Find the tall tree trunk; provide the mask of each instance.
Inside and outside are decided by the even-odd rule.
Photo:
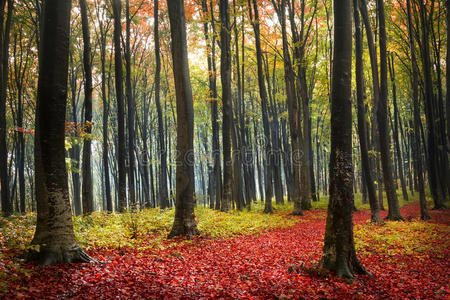
[[[84,129],[88,136],[84,138],[83,145],[82,168],[82,196],[83,214],[90,214],[93,210],[93,193],[92,178],[91,155],[91,139],[90,135],[92,131],[92,89],[93,91],[92,80],[91,53],[90,33],[86,0],[79,0],[80,11],[82,20],[83,44],[83,64],[85,76],[85,81],[84,92],[85,97],[84,102],[85,118]]]
[[[413,28],[412,24],[410,0],[407,0],[408,31],[410,53],[411,55],[412,70],[411,75],[411,85],[413,92],[414,125],[414,135],[415,139],[413,143],[414,147],[414,151],[416,155],[415,161],[416,165],[416,173],[418,184],[420,205],[421,211],[421,219],[424,220],[430,219],[427,207],[424,185],[423,170],[421,153],[420,128],[420,108],[418,96],[419,96],[418,87],[419,86],[418,79],[419,70],[418,68],[415,50]]]
[[[35,152],[35,174],[37,205],[37,223],[35,235],[31,243],[33,245],[40,245],[40,251],[30,251],[28,258],[32,260],[37,260],[41,265],[53,264],[61,262],[86,262],[91,259],[81,250],[76,241],[73,228],[68,186],[68,178],[65,161],[65,119],[67,92],[69,46],[71,0],[45,0],[43,5],[41,46],[39,56],[39,75],[36,117]]]
[[[72,169],[71,171],[73,196],[72,201],[73,201],[74,211],[75,215],[81,215],[82,211],[81,194],[81,187],[79,167],[80,155],[80,145],[76,142],[69,150],[69,156],[71,160],[71,165]],[[71,116],[73,124],[78,124],[78,111],[77,107],[79,95],[77,91],[77,74],[73,60],[73,56],[71,52],[69,55],[71,69],[69,74],[71,93],[71,109],[72,107]]]
[[[404,172],[404,164],[403,162],[399,138],[399,126],[400,118],[397,103],[397,99],[395,79],[394,57],[392,54],[388,59],[389,69],[392,87],[394,112],[394,123],[393,136],[397,155],[398,159],[398,171],[401,183],[401,187],[404,200],[409,201],[408,196],[405,179]]]
[[[293,177],[292,186],[292,200],[294,203],[294,215],[303,215],[302,208],[301,194],[300,190],[304,187],[300,180],[301,151],[299,138],[300,126],[298,105],[295,93],[295,77],[291,62],[289,46],[287,38],[285,9],[286,7],[286,0],[272,0],[273,6],[275,7],[282,31],[283,49],[284,73],[286,93],[286,100],[287,104],[291,139],[291,148]]]
[[[135,106],[136,106],[134,98],[132,91],[131,82],[131,58],[130,39],[131,31],[130,33],[131,20],[130,15],[129,0],[126,0],[126,27],[125,48],[124,55],[125,53],[126,74],[125,85],[128,114],[128,185],[128,200],[130,205],[134,206],[136,205],[135,186],[135,168],[136,170],[135,161],[135,130],[134,132],[135,124]]]
[[[375,223],[382,223],[374,184],[372,179],[372,175],[370,169],[368,152],[367,139],[366,132],[367,134],[366,125],[364,99],[365,95],[364,90],[363,44],[363,40],[361,32],[359,12],[358,9],[358,0],[353,0],[355,28],[355,67],[357,91],[357,104],[358,130],[361,153],[361,160],[363,176],[362,176],[365,181],[365,185],[367,189],[371,211],[371,221]]]
[[[432,79],[432,72],[430,59],[428,18],[427,9],[424,3],[420,2],[419,6],[420,10],[421,26],[422,38],[421,49],[424,78],[425,102],[425,110],[427,126],[427,151],[428,149],[427,161],[430,189],[434,202],[434,209],[440,209],[445,208],[444,201],[444,193],[439,182],[438,176],[439,172],[439,154],[436,121],[437,116],[435,114],[433,102],[434,98]]]
[[[154,0],[154,16],[155,20],[154,25],[155,47],[155,59],[156,63],[155,80],[155,101],[157,109],[158,127],[158,139],[160,162],[159,196],[159,201],[162,209],[169,207],[168,206],[167,173],[167,158],[166,145],[165,141],[164,132],[162,110],[160,99],[160,83],[161,63],[160,56],[159,33],[159,19],[158,0]]]
[[[104,184],[106,203],[106,210],[111,213],[113,209],[111,191],[110,175],[109,166],[109,158],[108,154],[109,150],[108,137],[108,126],[109,118],[110,104],[107,98],[106,87],[107,83],[109,92],[109,83],[110,81],[106,79],[106,36],[107,32],[104,31],[103,23],[100,19],[99,23],[100,35],[101,75],[102,80],[101,85],[101,94],[103,106],[103,122],[102,133],[103,137],[102,146],[103,151],[102,154],[102,158],[104,177]]]
[[[232,135],[232,121],[233,115],[231,85],[231,51],[230,46],[231,42],[230,31],[230,21],[228,0],[221,0],[219,5],[220,11],[221,29],[220,33],[221,41],[220,45],[221,49],[221,74],[222,90],[223,112],[223,123],[222,127],[223,141],[223,161],[224,169],[223,192],[222,197],[221,210],[226,212],[230,210],[230,204],[232,200],[233,175],[232,154],[232,143],[231,139]]]
[[[334,0],[334,46],[332,80],[331,109],[331,144],[330,167],[330,194],[322,260],[321,263],[325,268],[335,272],[337,276],[353,278],[353,274],[368,274],[357,258],[353,235],[353,196],[352,133],[351,83],[352,45],[352,28],[351,0]]]
[[[384,185],[388,202],[388,215],[385,219],[394,220],[404,220],[400,214],[399,205],[394,182],[392,175],[392,161],[389,148],[390,144],[390,137],[387,119],[387,101],[388,93],[387,70],[387,54],[386,45],[387,41],[386,37],[384,4],[382,0],[377,0],[378,8],[379,29],[380,35],[379,41],[380,47],[380,88],[379,101],[376,110],[379,133],[380,154],[382,166]]]
[[[125,146],[125,131],[124,116],[125,112],[124,108],[123,91],[123,70],[122,65],[121,42],[121,33],[122,29],[121,22],[121,0],[112,0],[114,21],[114,48],[115,56],[114,54],[115,70],[115,83],[117,103],[117,113],[118,135],[118,145],[117,149],[118,165],[118,208],[119,212],[123,212],[127,208],[126,183],[126,172],[125,159],[126,155]]]
[[[185,236],[189,238],[199,234],[196,223],[194,213],[195,202],[193,197],[194,191],[194,150],[193,145],[194,117],[192,93],[190,81],[186,36],[184,0],[170,0],[168,2],[171,36],[171,46],[176,94],[177,126],[177,149],[176,192],[175,218],[169,238],[180,236]]]
[[[14,4],[14,0],[1,0],[0,3],[0,184],[1,196],[2,212],[4,216],[9,216],[13,211],[12,203],[9,196],[8,165],[8,156],[6,138],[6,107],[7,91],[9,68],[9,49],[10,33]],[[4,19],[5,15],[5,6],[7,2],[6,22]]]
[[[274,166],[273,163],[274,159],[272,151],[270,128],[268,115],[267,94],[264,78],[263,67],[263,60],[261,46],[260,35],[259,18],[258,5],[256,0],[249,0],[250,16],[255,35],[257,65],[258,79],[259,93],[261,100],[262,114],[264,135],[265,159],[266,164],[265,167],[266,172],[265,191],[265,206],[264,213],[273,213],[272,205],[273,187],[272,174]]]
[[[446,5],[446,13],[447,17],[446,21],[447,29],[447,42],[446,63],[446,109],[447,129],[447,142],[450,147],[450,46],[449,48],[450,42],[450,0],[447,0]]]

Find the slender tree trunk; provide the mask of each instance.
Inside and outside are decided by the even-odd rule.
[[[35,174],[37,205],[37,223],[35,235],[31,243],[33,245],[40,245],[40,251],[30,251],[28,256],[29,260],[37,260],[41,265],[53,264],[61,262],[86,262],[92,259],[81,250],[76,241],[73,228],[68,186],[68,178],[65,161],[65,119],[67,92],[69,46],[71,0],[46,0],[43,4],[41,48],[39,52],[39,75],[36,117],[35,152]]]
[[[438,175],[439,173],[439,155],[437,134],[436,121],[437,116],[435,114],[433,102],[434,98],[431,69],[430,57],[428,25],[428,18],[427,9],[424,3],[420,2],[419,6],[420,10],[422,38],[421,49],[424,78],[425,102],[425,110],[427,126],[427,149],[428,153],[427,158],[427,163],[430,189],[434,202],[434,209],[440,209],[445,208],[444,201],[444,194],[439,183]]]
[[[294,215],[303,215],[302,208],[301,193],[300,191],[303,186],[301,186],[300,177],[301,156],[302,156],[299,137],[300,127],[298,104],[296,99],[295,90],[295,78],[292,66],[289,50],[289,46],[287,38],[285,9],[286,7],[286,0],[271,0],[277,12],[278,18],[281,25],[282,32],[283,48],[284,74],[286,89],[286,99],[288,110],[291,139],[292,171],[293,169],[292,196],[292,200],[294,203]]]
[[[382,223],[377,199],[375,187],[372,179],[372,175],[370,169],[368,152],[367,139],[364,99],[365,95],[364,90],[364,76],[362,35],[361,32],[360,21],[358,7],[358,0],[353,0],[355,28],[355,59],[356,63],[355,70],[356,75],[357,95],[358,130],[361,153],[361,160],[363,176],[362,176],[365,181],[365,185],[367,189],[367,192],[371,209],[371,221],[375,223]]]
[[[126,155],[125,146],[125,131],[124,116],[125,112],[124,108],[123,91],[123,70],[122,65],[121,42],[121,33],[122,29],[121,22],[121,0],[112,0],[114,20],[114,40],[115,82],[117,102],[117,113],[118,135],[118,145],[117,149],[118,165],[118,208],[119,212],[123,212],[127,208],[126,187],[126,172],[125,159]]]
[[[386,218],[390,220],[404,220],[400,214],[399,205],[394,182],[392,175],[392,161],[389,148],[390,144],[390,137],[387,119],[387,100],[388,94],[387,71],[387,57],[386,42],[387,44],[385,25],[385,19],[384,4],[382,0],[377,0],[380,37],[379,39],[380,49],[380,98],[376,109],[379,132],[380,153],[383,173],[383,178],[388,204],[388,215]]]
[[[413,30],[412,24],[410,0],[407,0],[408,31],[410,54],[411,52],[412,73],[411,84],[413,92],[414,123],[414,133],[415,139],[413,143],[414,147],[414,151],[416,155],[416,174],[418,182],[419,196],[421,212],[421,219],[424,220],[430,219],[427,207],[425,191],[424,187],[423,168],[422,164],[420,134],[420,109],[418,95],[419,95],[418,88],[418,78],[419,70],[418,68],[415,50]]]
[[[195,202],[193,197],[194,193],[194,149],[193,145],[194,117],[192,93],[190,81],[186,36],[184,0],[170,0],[168,2],[171,36],[171,46],[176,94],[177,126],[177,156],[175,217],[172,229],[168,237],[185,236],[189,238],[199,234],[196,223],[194,213]]]
[[[447,42],[446,63],[446,109],[447,129],[447,143],[450,147],[450,46],[449,48],[450,42],[450,0],[447,0],[446,5],[446,13],[447,17],[446,21],[447,29]]]
[[[102,146],[103,150],[102,154],[102,158],[104,177],[104,184],[106,203],[106,210],[111,213],[113,209],[111,191],[110,175],[109,166],[109,158],[108,154],[109,150],[108,137],[108,126],[109,118],[110,104],[107,98],[106,87],[108,83],[108,91],[110,90],[109,85],[110,81],[106,79],[106,32],[104,31],[103,22],[99,21],[100,35],[101,73],[102,82],[101,83],[101,94],[103,106],[103,125],[102,129],[103,137]]]
[[[0,181],[2,212],[4,216],[9,216],[13,211],[12,203],[9,196],[8,163],[8,156],[6,138],[6,107],[7,91],[9,68],[9,46],[12,17],[14,6],[14,0],[0,0]],[[4,20],[5,16],[5,6],[7,2],[7,7],[6,20]]]
[[[220,33],[221,39],[221,74],[222,90],[223,112],[223,123],[222,127],[223,133],[223,155],[224,175],[223,192],[222,197],[221,210],[226,212],[230,210],[230,204],[232,200],[233,173],[232,156],[232,145],[231,141],[232,133],[232,121],[233,115],[231,85],[231,52],[230,45],[231,41],[230,32],[230,21],[228,0],[220,0],[220,11],[221,29]]]
[[[84,138],[83,145],[82,170],[82,196],[83,214],[89,214],[93,212],[93,193],[92,178],[91,155],[91,139],[90,135],[92,131],[92,92],[93,88],[92,83],[91,49],[90,33],[86,0],[79,0],[80,11],[82,20],[83,44],[83,64],[85,76],[84,97],[85,95],[84,103],[85,119],[84,130],[88,136]]]
[[[131,60],[130,37],[131,33],[130,30],[131,22],[129,4],[129,0],[126,0],[126,26],[125,47],[124,52],[126,69],[125,88],[126,98],[127,102],[128,116],[128,166],[128,200],[130,205],[135,206],[136,202],[135,189],[135,168],[136,170],[135,161],[135,134],[134,130],[135,122],[135,106],[136,106],[134,98],[132,91],[131,82]]]
[[[160,162],[160,169],[159,192],[159,201],[162,209],[168,208],[167,172],[167,157],[166,146],[165,142],[163,121],[162,110],[160,99],[160,82],[161,64],[160,55],[159,32],[159,12],[158,7],[159,5],[158,0],[154,0],[154,16],[155,20],[154,25],[155,47],[155,59],[156,63],[155,80],[155,101],[157,109],[158,127],[158,139]]]
[[[331,144],[330,167],[330,196],[322,260],[323,267],[335,272],[337,276],[353,278],[353,274],[368,274],[356,256],[353,234],[353,189],[352,140],[351,136],[352,126],[351,91],[352,37],[352,28],[351,0],[334,0],[334,46],[332,80],[331,109]]]
[[[266,171],[265,192],[265,206],[264,213],[273,213],[272,204],[273,189],[272,172],[274,167],[273,162],[274,159],[272,151],[270,128],[268,116],[267,97],[267,93],[265,85],[263,69],[263,60],[261,46],[260,35],[259,18],[258,5],[256,0],[249,0],[250,12],[250,17],[255,34],[256,54],[257,61],[259,94],[261,99],[262,114],[264,135],[265,159],[266,164],[265,167]]]
[[[409,201],[408,196],[405,179],[404,172],[404,168],[402,156],[399,139],[399,125],[400,119],[397,103],[397,99],[395,79],[394,57],[392,54],[390,60],[388,56],[388,61],[391,81],[392,87],[393,98],[394,114],[394,125],[393,134],[395,145],[398,161],[398,171],[401,183],[402,192],[404,200]]]

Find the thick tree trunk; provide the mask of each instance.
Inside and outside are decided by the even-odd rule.
[[[376,192],[370,169],[368,152],[367,139],[364,99],[365,95],[364,91],[363,52],[362,38],[358,6],[358,0],[353,0],[355,28],[355,58],[356,64],[355,68],[357,91],[357,104],[358,130],[361,153],[361,160],[363,176],[362,177],[365,182],[364,186],[367,188],[367,192],[371,209],[371,221],[375,223],[382,223],[378,203],[376,196]]]
[[[62,262],[86,262],[91,260],[81,249],[76,242],[73,227],[69,196],[66,166],[65,161],[65,120],[67,88],[70,23],[71,0],[46,0],[43,4],[42,33],[41,46],[39,56],[39,75],[36,117],[35,154],[35,174],[37,205],[37,223],[35,235],[31,243],[33,245],[40,245],[40,250],[29,253],[28,258],[44,265]]]
[[[368,274],[356,256],[353,234],[353,192],[352,137],[351,81],[352,47],[352,28],[351,0],[334,0],[334,47],[332,79],[331,110],[331,144],[330,167],[330,196],[322,260],[321,264],[325,268],[335,272],[337,276],[353,278],[353,274]]]
[[[122,212],[127,208],[126,183],[126,172],[125,159],[126,155],[125,146],[125,124],[124,117],[125,113],[123,95],[123,70],[122,65],[121,42],[121,33],[122,29],[121,22],[121,0],[112,0],[114,21],[114,48],[115,56],[114,54],[115,70],[115,83],[117,102],[117,113],[118,135],[118,145],[117,149],[118,165],[118,211]]]
[[[90,135],[92,131],[92,92],[93,88],[92,83],[91,49],[90,34],[86,0],[79,0],[80,11],[82,20],[83,44],[83,64],[85,76],[84,97],[85,95],[84,103],[85,119],[84,130],[88,135],[83,142],[82,169],[82,196],[83,214],[89,214],[93,212],[93,193],[92,178],[91,155],[91,139]]]
[[[222,211],[229,211],[232,198],[233,176],[232,153],[232,143],[231,139],[232,135],[232,121],[233,115],[231,85],[231,52],[230,45],[231,41],[230,32],[230,21],[228,0],[221,0],[219,5],[220,11],[221,29],[220,33],[221,39],[221,74],[222,90],[223,112],[223,124],[222,128],[223,140],[223,157],[224,173],[223,188],[221,208]]]
[[[170,0],[168,2],[171,36],[171,46],[176,94],[177,126],[177,149],[176,192],[175,218],[169,238],[180,236],[185,236],[189,238],[199,234],[196,223],[194,213],[195,202],[193,197],[194,191],[194,150],[193,145],[194,117],[192,93],[190,81],[186,36],[184,0]]]

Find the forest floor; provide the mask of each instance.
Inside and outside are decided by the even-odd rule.
[[[366,209],[354,213],[355,229],[355,241],[358,255],[363,264],[376,277],[356,276],[353,281],[339,279],[316,268],[321,255],[325,225],[326,210],[318,209],[306,211],[304,217],[295,217],[282,210],[274,215],[288,221],[274,229],[260,229],[250,234],[239,234],[233,237],[205,237],[189,241],[166,241],[163,237],[158,247],[89,247],[88,254],[104,263],[63,265],[40,267],[23,262],[13,271],[22,274],[11,280],[11,276],[5,278],[9,281],[0,298],[13,299],[47,299],[74,298],[79,299],[146,298],[184,298],[300,299],[348,298],[361,299],[450,299],[450,210],[430,211],[433,220],[425,222],[419,220],[419,206],[416,201],[402,207],[401,212],[406,222],[387,222],[383,225],[373,225],[368,222],[371,213]]]

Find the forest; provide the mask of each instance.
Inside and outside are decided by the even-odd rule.
[[[0,299],[231,299],[449,299],[450,293],[450,129],[449,0],[22,0],[0,0]]]

